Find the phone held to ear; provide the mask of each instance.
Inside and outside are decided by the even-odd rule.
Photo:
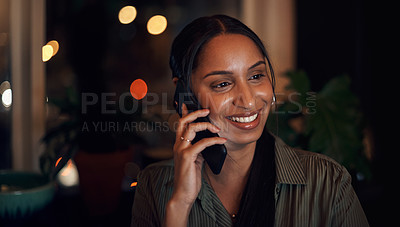
[[[202,109],[197,100],[192,93],[187,90],[187,87],[183,80],[179,79],[177,82],[176,89],[174,96],[174,105],[178,113],[182,118],[182,105],[184,102],[189,112],[189,113],[197,110]],[[206,148],[202,151],[202,155],[205,160],[214,174],[219,174],[221,170],[225,160],[227,154],[226,147],[222,144],[216,144]],[[196,137],[193,139],[192,144],[193,144],[204,138],[214,137],[218,137],[218,134],[210,132],[209,130],[205,130],[196,133]],[[209,117],[200,117],[193,122],[210,122]]]

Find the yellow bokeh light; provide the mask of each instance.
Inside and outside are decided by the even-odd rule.
[[[53,55],[53,47],[50,45],[46,45],[42,47],[42,61],[45,62],[49,60],[50,60]]]
[[[55,53],[56,55],[59,49],[59,43],[55,40],[51,40],[53,41],[50,41],[46,44],[52,46],[53,50],[52,57],[53,55],[54,57]]]
[[[120,23],[124,24],[128,24],[132,22],[136,17],[137,13],[136,8],[132,6],[124,6],[119,12],[118,18],[119,18]]]
[[[158,35],[165,31],[165,30],[167,26],[167,20],[164,16],[160,15],[155,15],[148,20],[147,27],[148,32],[153,35]]]

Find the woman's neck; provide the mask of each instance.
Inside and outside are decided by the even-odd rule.
[[[228,154],[226,158],[222,169],[219,175],[214,175],[207,165],[204,170],[206,179],[217,195],[225,208],[230,215],[235,216],[239,210],[240,203],[244,189],[246,185],[247,180],[249,176],[250,168],[253,158],[255,151],[255,147],[256,143],[250,144],[241,147],[241,149],[230,149],[231,147],[227,145]]]
[[[248,144],[241,146],[235,146],[234,148],[231,146],[227,146],[227,150],[228,152],[222,169],[220,175],[214,175],[207,167],[208,174],[217,182],[224,185],[231,183],[235,183],[236,184],[242,181],[247,179],[254,154],[256,145],[256,142]]]

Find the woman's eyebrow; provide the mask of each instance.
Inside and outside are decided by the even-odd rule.
[[[234,73],[230,71],[218,70],[217,71],[213,71],[207,74],[202,78],[204,79],[208,77],[208,76],[217,75],[230,75]],[[258,62],[249,67],[248,70],[250,70],[262,64],[266,65],[265,61],[258,61]]]
[[[262,64],[266,65],[265,61],[258,61],[258,62],[249,67],[248,71],[249,70],[250,70]]]
[[[203,79],[207,78],[208,76],[217,75],[230,75],[234,73],[230,71],[213,71],[209,73],[204,76]]]

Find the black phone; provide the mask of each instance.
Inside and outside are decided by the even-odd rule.
[[[189,113],[198,110],[202,108],[196,98],[192,93],[188,91],[188,87],[183,80],[179,79],[177,82],[176,89],[174,96],[174,105],[177,112],[182,118],[182,105],[184,102],[189,112]],[[225,160],[227,153],[226,147],[222,144],[216,144],[206,148],[202,151],[202,155],[205,160],[214,174],[219,174],[221,170]],[[196,136],[191,143],[193,144],[204,138],[215,137],[219,135],[208,130],[204,130],[196,133]],[[209,117],[200,117],[193,122],[210,122]]]

